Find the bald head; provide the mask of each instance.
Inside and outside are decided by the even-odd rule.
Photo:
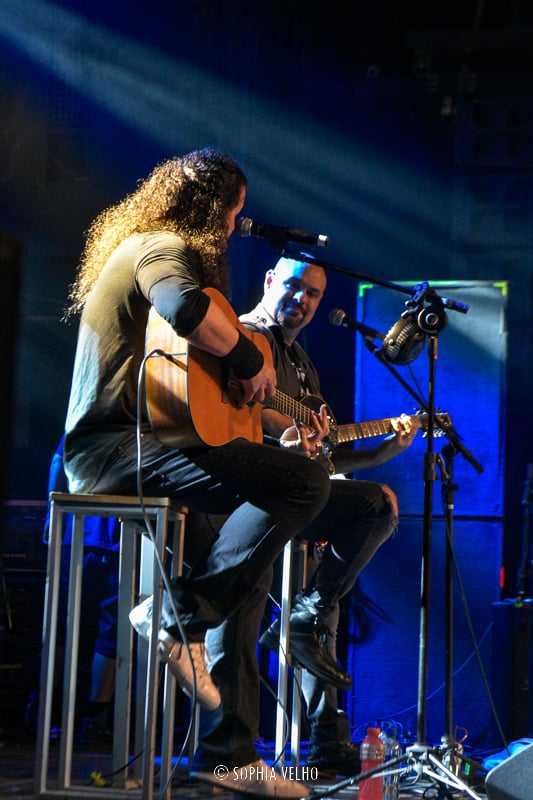
[[[263,304],[282,329],[285,340],[290,343],[295,339],[300,331],[311,322],[325,292],[327,280],[325,270],[320,266],[285,257],[281,257],[273,269],[268,271],[265,278]]]

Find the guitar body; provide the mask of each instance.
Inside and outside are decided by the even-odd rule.
[[[146,360],[146,400],[148,414],[152,428],[159,441],[168,446],[183,448],[201,445],[218,446],[238,438],[256,442],[263,442],[260,404],[239,408],[240,384],[230,373],[226,374],[220,359],[193,346],[175,332],[171,325],[152,308],[149,314],[146,333],[145,350],[146,354],[156,352]],[[222,308],[227,318],[261,350],[266,361],[272,363],[272,357],[268,341],[261,334],[248,331],[242,326],[229,302],[216,289],[208,288],[204,292]]]

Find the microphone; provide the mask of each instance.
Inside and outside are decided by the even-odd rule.
[[[330,310],[328,317],[330,323],[336,326],[340,326],[358,331],[363,334],[364,337],[373,339],[376,338],[383,340],[385,339],[385,335],[362,323],[350,317],[340,308]]]
[[[301,230],[276,226],[260,223],[246,217],[241,217],[236,219],[235,224],[235,230],[238,235],[242,237],[256,237],[264,239],[275,245],[282,245],[291,242],[307,246],[327,246],[329,243],[329,237],[323,234],[311,233]]]
[[[425,345],[426,334],[419,329],[411,314],[405,311],[403,316],[393,325],[384,338],[384,341],[382,345],[381,352],[386,361],[397,366],[404,366],[413,362],[421,353]]]

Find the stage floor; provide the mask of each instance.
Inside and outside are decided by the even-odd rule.
[[[5,800],[35,800],[34,784],[35,766],[35,744],[31,742],[10,743],[4,740],[0,745],[0,799]],[[443,794],[443,786],[433,780],[429,780],[420,766],[424,758],[415,772],[402,774],[400,800],[408,800],[444,797],[457,798],[477,797],[483,800],[487,797],[483,777],[467,777],[461,773],[460,779],[474,794],[458,789],[448,787],[449,795]],[[92,772],[98,772],[111,786],[109,773],[111,760],[108,746],[84,745],[74,754],[72,772],[72,785],[82,787],[90,786]],[[176,767],[172,782],[171,799],[186,798],[192,800],[211,797],[215,794],[223,800],[243,799],[243,795],[223,789],[217,789],[207,784],[189,779],[187,773],[187,760]],[[356,785],[344,779],[319,776],[309,784],[315,797],[327,797],[333,800],[346,800],[357,796]],[[53,779],[58,747],[52,743],[50,753],[50,787],[53,788]],[[268,765],[272,763],[271,753],[267,750],[262,754]],[[156,779],[153,797],[157,800],[159,787]]]

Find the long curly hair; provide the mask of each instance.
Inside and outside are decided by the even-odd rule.
[[[65,315],[66,319],[82,311],[88,294],[112,252],[124,239],[135,233],[164,230],[176,233],[199,255],[202,268],[202,288],[212,286],[227,294],[229,286],[229,273],[227,261],[227,213],[237,205],[242,188],[247,186],[247,178],[239,166],[227,155],[214,148],[205,148],[161,162],[145,179],[140,181],[136,190],[117,203],[101,212],[92,223],[87,234],[76,277],[70,288]]]

